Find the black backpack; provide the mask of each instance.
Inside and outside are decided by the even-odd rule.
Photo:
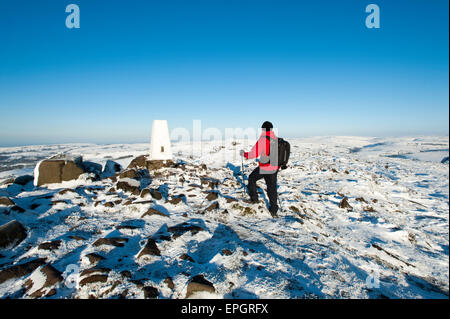
[[[269,162],[274,166],[278,166],[282,169],[286,169],[290,154],[290,145],[287,141],[282,138],[273,139],[268,136],[266,136],[270,144],[270,152],[269,156],[262,155],[260,161],[264,164]]]

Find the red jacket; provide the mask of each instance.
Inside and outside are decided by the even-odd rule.
[[[269,139],[265,136],[268,136],[273,139],[277,139],[277,138],[272,130],[268,131],[264,132],[262,132],[260,137],[256,144],[253,146],[250,152],[245,152],[243,156],[247,159],[251,159],[259,157],[263,152],[265,155],[269,155],[270,151],[270,144]],[[259,168],[268,171],[274,171],[278,170],[278,166],[274,166],[270,164],[270,162],[264,164],[260,162],[259,163]]]

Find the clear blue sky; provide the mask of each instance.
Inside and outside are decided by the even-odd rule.
[[[201,119],[205,127],[259,127],[264,120],[272,121],[284,137],[321,135],[367,135],[371,136],[449,134],[449,96],[449,4],[447,0],[403,0],[275,1],[255,0],[153,1],[61,0],[45,1],[1,0],[0,5],[0,145],[77,142],[137,142],[149,140],[152,119],[169,119],[169,127],[192,127],[192,119]],[[381,29],[365,28],[365,6],[371,3],[377,3],[381,11]],[[65,6],[71,3],[79,4],[81,14],[81,29],[67,29]]]

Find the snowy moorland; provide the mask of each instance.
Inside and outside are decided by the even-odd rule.
[[[145,179],[123,177],[95,179],[86,174],[73,181],[36,187],[30,182],[20,185],[11,182],[11,178],[32,173],[39,160],[61,153],[81,156],[85,160],[105,165],[108,159],[119,163],[125,170],[133,159],[149,152],[149,144],[107,145],[73,144],[0,148],[0,196],[10,199],[14,206],[0,205],[0,226],[15,219],[26,227],[27,235],[17,246],[0,250],[0,298],[302,298],[449,298],[449,137],[387,138],[345,137],[290,139],[292,153],[289,168],[279,173],[279,192],[282,209],[274,220],[268,212],[264,181],[260,181],[260,203],[251,205],[243,202],[243,178],[238,150],[251,147],[244,141],[206,142],[198,144],[173,143],[172,149],[177,166],[150,171]],[[135,194],[119,189],[116,184],[122,179],[137,184],[142,193]],[[245,177],[258,164],[253,161],[245,161]],[[188,289],[190,281],[201,277],[197,289]]]

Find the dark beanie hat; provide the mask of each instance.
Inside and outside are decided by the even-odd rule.
[[[262,124],[261,128],[268,130],[271,130],[273,127],[272,123],[268,121],[266,121]]]

